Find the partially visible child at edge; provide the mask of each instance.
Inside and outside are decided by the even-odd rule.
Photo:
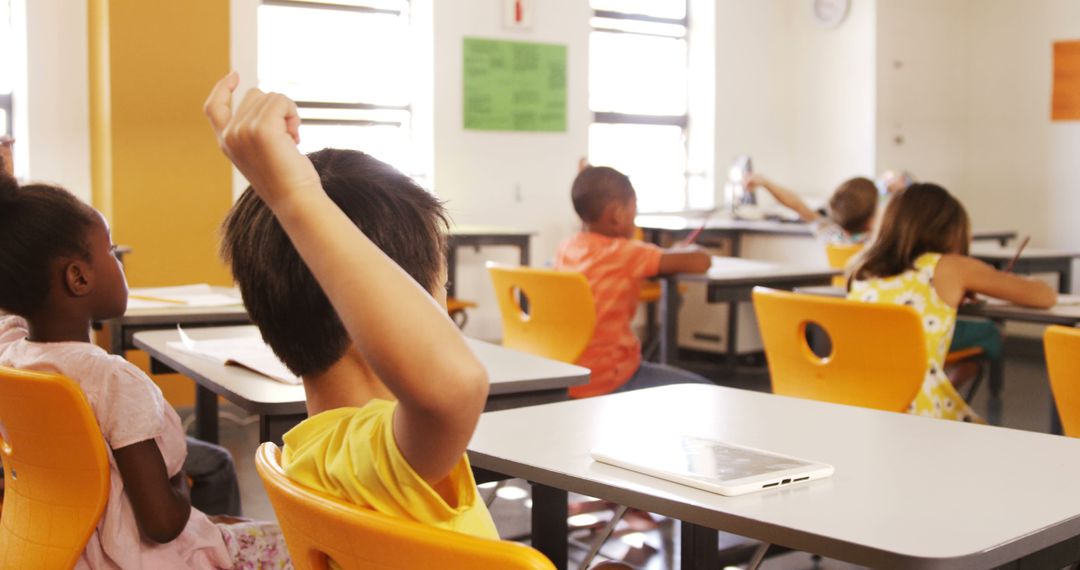
[[[889,303],[912,306],[921,314],[927,343],[928,364],[924,384],[909,408],[910,413],[934,417],[967,421],[982,421],[955,390],[943,372],[944,361],[953,333],[957,310],[967,291],[1043,309],[1056,303],[1056,292],[1040,281],[1002,272],[967,255],[971,234],[969,219],[962,205],[944,189],[934,184],[917,183],[893,196],[886,208],[875,240],[866,250],[853,271],[848,299],[876,303]]]
[[[191,507],[187,477],[183,469],[188,445],[179,418],[153,382],[135,366],[89,342],[90,322],[122,316],[127,305],[127,285],[122,267],[115,257],[108,226],[103,216],[62,188],[41,184],[19,186],[12,177],[0,175],[0,310],[11,314],[0,316],[0,364],[11,367],[60,373],[76,381],[86,395],[109,449],[110,477],[109,498],[103,514],[76,565],[81,568],[231,568],[245,564],[279,563],[263,567],[288,568],[287,554],[277,525],[229,518],[214,519]]]
[[[640,342],[631,330],[631,322],[637,309],[642,280],[659,274],[704,273],[711,265],[711,257],[704,249],[694,246],[666,250],[634,238],[637,203],[635,191],[628,177],[613,168],[583,165],[570,190],[574,208],[582,222],[582,230],[561,244],[556,254],[555,269],[583,273],[590,284],[596,309],[596,328],[592,339],[577,363],[592,371],[589,384],[569,389],[571,396],[577,398],[678,383],[711,383],[705,378],[677,368],[642,361]]]
[[[780,186],[759,174],[752,174],[747,182],[748,188],[763,187],[782,205],[794,211],[800,219],[810,224],[816,237],[824,243],[851,244],[862,244],[870,241],[878,207],[878,189],[874,181],[861,177],[849,179],[836,188],[829,201],[827,217],[812,209],[793,192]]]

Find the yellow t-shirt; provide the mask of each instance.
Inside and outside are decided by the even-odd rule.
[[[452,490],[455,500],[450,504],[422,478],[418,475],[401,454],[393,435],[392,420],[397,403],[375,399],[360,408],[340,408],[321,413],[307,419],[285,434],[281,461],[286,474],[296,482],[347,502],[382,513],[415,521],[426,525],[497,540],[499,536],[484,502],[480,499],[467,457],[463,455],[448,477],[448,488]]]

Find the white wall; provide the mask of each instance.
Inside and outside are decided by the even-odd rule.
[[[838,183],[855,175],[873,176],[875,168],[876,59],[874,45],[877,0],[853,0],[847,18],[836,28],[822,28],[812,17],[808,3],[785,0],[720,0],[717,5],[717,36],[716,157],[717,171],[722,174],[735,155],[750,154],[758,171],[805,196],[826,199]]]
[[[532,265],[542,265],[552,258],[558,243],[579,227],[568,194],[579,159],[587,154],[587,129],[591,118],[587,98],[587,56],[590,9],[584,0],[548,0],[534,3],[537,12],[532,31],[512,31],[502,28],[500,0],[460,0],[453,2],[434,2],[434,191],[446,204],[455,223],[509,226],[537,232],[532,241]],[[462,112],[462,38],[475,37],[562,44],[568,46],[568,114],[566,133],[524,133],[464,130]],[[481,303],[480,309],[471,311],[467,333],[482,338],[499,338],[501,327],[484,260],[517,264],[517,252],[510,248],[486,248],[477,253],[465,249],[459,253],[457,296]]]
[[[19,35],[24,30],[30,30],[22,39],[27,61],[25,83],[15,93],[15,159],[17,176],[28,180],[48,182],[63,186],[88,203],[91,197],[88,84],[87,17],[87,3],[67,0],[16,0],[14,19]]]
[[[1052,41],[1080,38],[1080,3],[1070,0],[878,0],[878,162],[881,167],[908,168],[920,179],[941,183],[962,198],[977,228],[1011,228],[1033,237],[1033,244],[1071,250],[1080,246],[1080,230],[1073,213],[1080,210],[1080,122],[1050,122]],[[895,136],[903,136],[903,145],[894,143]]]

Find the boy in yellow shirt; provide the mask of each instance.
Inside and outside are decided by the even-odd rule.
[[[494,523],[478,494],[464,451],[487,399],[487,373],[445,312],[445,220],[440,202],[407,177],[384,163],[357,151],[328,149],[306,156],[297,150],[299,120],[294,103],[281,95],[251,90],[234,110],[230,100],[239,80],[234,72],[217,83],[204,106],[223,150],[251,184],[225,220],[222,253],[230,265],[252,319],[271,348],[292,371],[303,378],[309,418],[284,435],[283,466],[290,477],[311,488],[364,507],[425,524],[497,540]]]

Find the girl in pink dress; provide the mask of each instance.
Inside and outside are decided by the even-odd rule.
[[[122,267],[115,257],[108,226],[101,214],[61,188],[41,184],[20,186],[13,178],[0,175],[0,365],[62,374],[79,383],[93,409],[109,451],[111,482],[108,504],[76,567],[81,568],[291,568],[280,530],[274,524],[236,519],[212,519],[190,505],[186,474],[181,470],[186,454],[186,441],[177,413],[164,400],[158,387],[138,368],[90,343],[90,322],[124,315],[127,301],[127,285]]]

